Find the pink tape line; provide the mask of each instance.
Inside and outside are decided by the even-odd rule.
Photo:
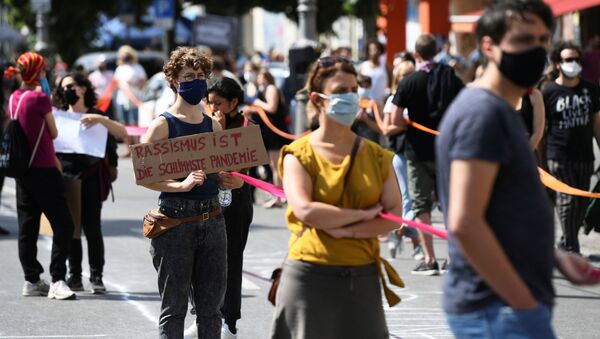
[[[600,269],[598,268],[594,268],[590,274],[591,274],[591,275],[596,281],[600,281]]]
[[[131,136],[141,136],[145,134],[147,130],[147,128],[145,127],[141,127],[129,125],[126,125],[125,127],[128,135]]]
[[[380,213],[377,217],[395,222],[399,224],[406,224],[444,239],[448,239],[448,235],[446,231],[425,224],[417,223],[413,221],[406,220],[388,213]],[[231,172],[232,175],[242,178],[247,183],[274,195],[280,198],[286,199],[286,195],[282,188],[255,178],[236,172]]]

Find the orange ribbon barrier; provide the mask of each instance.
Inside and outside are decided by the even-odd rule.
[[[557,192],[571,195],[592,198],[600,198],[600,193],[595,193],[575,188],[568,185],[560,181],[544,170],[538,166],[538,170],[540,175],[540,179],[543,185]],[[439,131],[434,130],[413,122],[409,121],[410,125],[422,131],[435,135],[439,135]]]
[[[300,134],[292,134],[282,131],[272,124],[268,117],[267,113],[260,107],[254,105],[250,105],[245,107],[243,112],[245,115],[251,112],[256,112],[266,125],[270,129],[275,133],[282,137],[290,140],[294,140],[302,137],[310,133],[310,131],[306,131]]]
[[[106,112],[112,100],[113,93],[117,86],[117,79],[113,78],[102,95],[98,100],[97,105],[96,103],[96,108],[104,112]]]
[[[547,187],[551,189],[560,193],[591,198],[600,198],[600,193],[595,193],[586,191],[572,187],[560,181],[541,168],[538,167],[538,169],[542,183]]]

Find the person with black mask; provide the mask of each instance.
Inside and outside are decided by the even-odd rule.
[[[552,37],[553,15],[549,6],[540,0],[505,0],[491,3],[478,21],[476,32],[481,53],[489,61],[481,77],[460,93],[448,109],[441,124],[436,144],[440,199],[449,235],[448,242],[449,254],[452,260],[443,285],[443,306],[452,335],[459,338],[556,338],[552,326],[552,309],[554,305],[553,269],[556,265],[568,281],[577,284],[597,284],[591,264],[582,258],[554,248],[554,221],[552,209],[540,180],[536,164],[521,118],[514,109],[520,97],[540,79],[545,66],[546,52]]]
[[[56,153],[63,168],[63,175],[66,191],[72,192],[69,198],[79,202],[72,206],[80,206],[78,211],[72,210],[75,225],[69,258],[69,277],[66,282],[72,291],[84,291],[82,280],[82,256],[81,229],[85,233],[88,245],[88,257],[90,268],[90,289],[92,293],[104,293],[106,289],[102,280],[104,261],[104,245],[101,227],[101,215],[102,203],[106,198],[111,183],[116,177],[117,155],[115,138],[120,139],[126,138],[127,132],[122,124],[108,118],[105,113],[95,108],[97,100],[94,88],[84,73],[73,73],[60,79],[53,95],[56,106],[60,109],[71,112],[81,114],[81,123],[86,128],[100,123],[107,128],[109,135],[107,142],[105,159],[81,154]]]
[[[198,332],[198,338],[219,338],[221,331],[221,308],[224,298],[227,281],[227,238],[225,221],[218,196],[219,186],[219,175],[208,175],[202,170],[190,171],[187,177],[176,180],[167,180],[143,185],[152,190],[161,192],[159,198],[159,211],[170,218],[192,218],[192,221],[183,223],[152,239],[150,250],[154,266],[158,274],[158,286],[161,299],[161,310],[159,320],[159,338],[182,338],[184,333],[184,324],[188,303],[188,295],[191,285],[196,306],[196,321]],[[212,69],[212,60],[196,48],[179,47],[173,51],[163,68],[165,76],[171,87],[177,94],[177,100],[168,110],[152,121],[146,133],[142,138],[142,142],[155,142],[183,136],[220,131],[222,127],[218,122],[203,113],[198,105],[207,95],[207,80]]]
[[[594,156],[593,151],[593,138],[600,146],[600,93],[598,85],[586,81],[581,78],[582,64],[582,54],[580,48],[571,42],[558,42],[551,51],[550,58],[554,68],[559,72],[558,78],[542,89],[547,117],[546,156],[550,173],[558,179],[573,187],[588,190],[593,169]],[[563,233],[558,246],[567,251],[579,253],[580,249],[578,234],[584,218],[589,199],[561,193],[556,193],[556,207]]]

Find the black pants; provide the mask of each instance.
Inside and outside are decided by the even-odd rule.
[[[50,273],[54,282],[65,279],[66,271],[66,260],[68,256],[74,227],[64,194],[64,189],[61,175],[56,168],[30,168],[22,178],[16,180],[17,186],[17,207],[19,230],[19,237],[18,241],[19,257],[26,280],[33,283],[37,282],[44,270],[42,266],[37,259],[37,242],[39,234],[41,212],[45,214],[51,225],[53,232],[53,243],[51,253]]]
[[[556,208],[563,234],[558,246],[566,251],[580,253],[580,245],[578,239],[579,230],[582,225],[589,202],[589,198],[575,196],[561,193],[556,193]],[[548,160],[548,167],[551,174],[559,180],[573,187],[588,191],[589,189],[591,176],[593,172],[593,162],[576,162]]]
[[[242,269],[243,267],[243,252],[247,243],[249,228],[253,218],[253,207],[251,195],[250,185],[246,184],[241,188],[233,191],[232,201],[231,205],[224,209],[227,237],[227,287],[223,306],[221,310],[226,323],[235,325],[235,321],[241,318]]]
[[[82,180],[81,189],[81,226],[87,240],[88,246],[88,257],[90,269],[90,277],[102,277],[103,267],[105,262],[104,255],[104,246],[103,237],[101,229],[101,215],[102,203],[100,195],[100,180],[98,174],[94,174]],[[72,276],[81,276],[83,256],[81,239],[72,239],[71,250],[69,258],[69,274]]]
[[[222,210],[225,218],[227,238],[227,286],[223,305],[220,309],[226,323],[235,327],[235,322],[241,318],[242,269],[243,267],[243,252],[247,243],[249,228],[253,218],[253,205],[251,196],[252,192],[250,185],[244,184],[243,188],[237,189],[232,191],[232,204]],[[193,295],[193,288],[190,295],[190,300],[192,304],[192,314],[195,314],[195,304],[191,295]]]

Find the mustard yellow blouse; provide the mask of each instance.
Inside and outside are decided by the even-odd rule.
[[[344,179],[350,163],[350,155],[346,156],[341,164],[334,164],[317,154],[309,142],[309,136],[305,136],[282,148],[279,163],[279,173],[283,176],[283,159],[288,154],[294,155],[304,167],[310,176],[313,184],[313,200],[339,206],[343,208],[366,209],[376,204],[380,201],[384,183],[388,176],[392,161],[393,153],[368,140],[363,139],[363,145],[357,153],[353,167],[344,188]],[[291,206],[287,206],[286,217],[288,227],[292,233],[289,243],[289,249],[288,258],[317,264],[343,266],[355,266],[378,262],[380,251],[378,239],[353,239],[349,238],[335,239],[322,230],[309,226],[296,242],[296,237],[300,234],[305,224],[294,215]]]

